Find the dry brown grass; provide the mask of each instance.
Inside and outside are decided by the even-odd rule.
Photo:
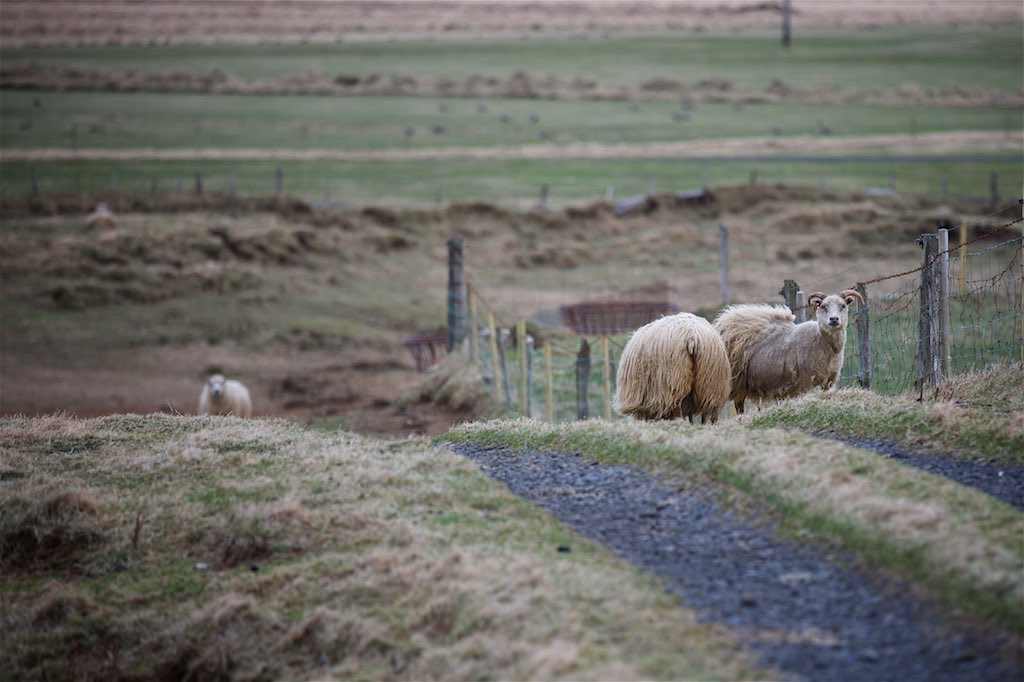
[[[253,393],[255,414],[345,420],[350,428],[378,432],[440,432],[466,416],[428,403],[395,405],[396,396],[419,381],[401,338],[444,320],[444,240],[453,233],[465,235],[467,270],[503,323],[547,313],[580,300],[656,297],[695,312],[718,302],[717,224],[730,225],[730,288],[734,300],[776,300],[779,283],[797,273],[799,282],[833,289],[919,265],[920,253],[912,238],[943,220],[955,225],[975,214],[974,206],[907,197],[865,197],[800,187],[716,187],[713,202],[703,205],[660,194],[652,199],[649,212],[616,218],[607,202],[570,207],[544,215],[511,211],[487,204],[463,204],[434,209],[354,209],[337,214],[321,213],[298,201],[189,195],[118,197],[119,227],[105,232],[88,231],[83,220],[95,202],[78,196],[2,200],[5,228],[0,237],[3,313],[2,412],[31,414],[65,410],[84,415],[165,410],[193,414],[202,380],[213,369],[242,377]],[[821,247],[821,231],[857,248]],[[872,287],[872,296],[884,294],[894,280]]]
[[[99,45],[229,43],[292,41],[322,42],[421,37],[464,39],[468,36],[681,32],[779,26],[781,3],[744,0],[645,2],[441,2],[429,0],[384,3],[330,2],[268,2],[245,0],[213,5],[117,2],[38,2],[6,0],[0,34],[6,45]],[[854,1],[843,3],[805,3],[793,9],[798,26],[860,26],[1021,21],[1021,9],[1013,3],[943,2],[887,3]]]
[[[85,421],[62,417],[0,420],[5,471],[22,471],[20,480],[0,479],[0,539],[25,526],[28,516],[90,525],[105,541],[70,546],[67,561],[42,565],[6,561],[0,569],[0,626],[4,633],[0,665],[16,677],[359,679],[547,679],[766,678],[724,632],[702,625],[657,583],[573,535],[456,456],[421,440],[379,441],[341,432],[317,434],[283,421],[126,415]]]
[[[388,95],[431,97],[497,98],[524,98],[550,100],[626,100],[636,102],[675,102],[681,99],[696,103],[808,103],[938,107],[1020,107],[1024,99],[1021,92],[961,87],[836,88],[832,86],[802,87],[787,84],[777,79],[764,88],[740,85],[724,80],[704,80],[688,83],[673,79],[655,78],[632,85],[604,83],[587,78],[585,88],[578,85],[580,80],[517,71],[507,78],[474,74],[457,83],[445,76],[439,78],[417,77],[399,73],[340,76],[321,72],[307,72],[272,78],[245,79],[215,70],[208,72],[185,72],[121,71],[80,67],[63,68],[28,62],[7,65],[0,69],[0,86],[7,89],[111,92],[208,93],[227,95]],[[86,150],[77,150],[84,159]],[[922,145],[927,140],[914,138]]]

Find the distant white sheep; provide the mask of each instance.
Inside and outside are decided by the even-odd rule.
[[[701,414],[704,423],[715,423],[722,406],[729,397],[730,369],[725,347],[719,335],[707,320],[689,313],[681,313],[661,318],[636,330],[624,348],[617,371],[614,407],[621,414],[649,420],[688,417],[692,423],[694,414]]]
[[[252,404],[248,389],[239,381],[227,379],[222,374],[214,374],[209,377],[202,390],[199,398],[198,415],[232,415],[242,417],[252,417]]]
[[[807,307],[814,310],[816,319],[797,325],[789,307],[760,304],[742,304],[730,306],[720,313],[714,325],[724,341],[732,371],[731,394],[737,413],[743,413],[745,399],[783,399],[797,396],[810,391],[815,385],[827,390],[834,387],[843,364],[849,306],[855,300],[865,302],[856,290],[845,290],[837,294],[811,293],[807,299]]]

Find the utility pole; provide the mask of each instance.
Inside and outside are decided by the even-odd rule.
[[[790,0],[782,0],[782,47],[789,49],[791,42],[791,4]]]

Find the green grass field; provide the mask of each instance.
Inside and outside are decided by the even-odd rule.
[[[886,185],[891,175],[900,192],[938,193],[943,182],[955,196],[987,196],[990,172],[998,172],[1001,196],[1017,193],[1024,175],[1013,141],[1024,127],[1024,110],[979,103],[975,106],[924,106],[914,103],[917,95],[939,92],[1020,93],[1020,26],[902,27],[869,30],[814,29],[803,32],[791,51],[779,50],[775,32],[584,39],[565,38],[431,41],[314,45],[34,48],[0,49],[5,65],[30,61],[43,66],[191,73],[218,71],[243,79],[273,79],[309,71],[330,74],[406,74],[419,78],[463,80],[475,74],[503,79],[520,70],[536,78],[592,78],[605,89],[632,88],[658,76],[691,84],[714,79],[761,90],[777,79],[798,88],[821,89],[820,101],[733,105],[697,102],[686,121],[674,120],[681,103],[520,99],[464,99],[436,96],[241,95],[25,91],[6,90],[0,104],[0,144],[6,150],[61,148],[176,149],[414,150],[546,144],[551,160],[460,160],[375,162],[283,161],[286,191],[309,198],[328,197],[358,203],[428,204],[437,201],[493,200],[506,205],[529,206],[542,184],[550,186],[554,204],[594,200],[613,185],[618,196],[645,192],[652,177],[663,190],[745,181],[756,168],[761,181],[815,184],[848,191]],[[818,135],[820,123],[836,137],[975,131],[1006,134],[1007,148],[996,152],[964,148],[934,154],[927,144],[897,155],[882,147],[831,160],[799,160],[754,148],[747,159],[640,160],[631,158],[595,161],[559,158],[558,146],[571,143],[634,144],[730,138]],[[273,161],[158,162],[40,162],[0,161],[0,176],[6,196],[29,193],[34,169],[41,193],[108,191],[115,171],[120,190],[168,191],[191,188],[195,172],[203,173],[207,189],[267,194],[272,188]],[[893,104],[835,103],[844,92],[878,90],[898,94]]]
[[[1021,130],[1024,112],[992,107],[960,108],[781,103],[748,104],[738,109],[727,103],[694,104],[689,121],[672,120],[681,111],[679,103],[644,102],[632,110],[627,102],[506,99],[471,100],[434,97],[392,96],[243,95],[10,91],[0,101],[1,132],[5,148],[85,147],[107,149],[139,148],[380,149],[411,149],[582,142],[627,143],[743,137],[817,135],[819,121],[840,136],[924,133],[968,130],[1003,132]],[[540,117],[537,124],[529,123],[531,113]],[[444,133],[432,133],[433,126],[442,126]],[[407,140],[406,127],[416,130]],[[30,130],[19,129],[30,121]]]
[[[891,176],[898,192],[940,196],[944,180],[950,197],[968,197],[988,201],[991,172],[997,172],[1000,197],[1013,197],[1024,177],[1024,171],[1018,162],[999,158],[969,163],[938,161],[933,163],[881,161],[855,162],[780,161],[769,158],[730,160],[572,159],[487,161],[478,159],[390,161],[138,161],[0,162],[0,182],[5,196],[25,195],[31,191],[33,170],[41,193],[86,193],[113,200],[111,189],[115,174],[119,191],[149,193],[155,180],[157,192],[194,191],[196,173],[201,173],[205,191],[228,192],[233,185],[240,194],[270,194],[274,187],[275,168],[281,166],[284,192],[312,200],[331,199],[358,205],[427,205],[443,202],[485,201],[511,208],[530,209],[536,204],[541,186],[548,185],[551,206],[592,202],[604,198],[610,186],[616,198],[645,193],[653,178],[660,193],[700,187],[705,180],[711,186],[748,182],[754,171],[760,184],[785,183],[848,191],[886,187]]]
[[[215,69],[244,78],[271,78],[311,71],[335,74],[400,73],[418,77],[446,76],[458,80],[476,74],[507,76],[519,70],[569,79],[578,76],[589,77],[611,86],[628,85],[657,76],[670,76],[690,83],[709,78],[725,79],[740,85],[766,87],[774,78],[803,87],[897,88],[911,83],[924,88],[959,87],[1014,90],[1020,86],[1021,26],[939,26],[890,26],[871,31],[851,29],[802,29],[790,51],[780,50],[777,31],[745,31],[735,34],[677,35],[646,35],[583,40],[571,38],[461,40],[299,45],[31,48],[0,50],[4,63],[31,61],[46,65],[125,70],[126,66],[139,71],[207,72]]]

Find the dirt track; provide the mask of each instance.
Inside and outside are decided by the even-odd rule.
[[[416,149],[380,149],[376,150],[217,148],[163,149],[143,148],[121,149],[83,148],[11,149],[4,151],[5,161],[129,160],[341,160],[345,161],[479,159],[568,159],[719,157],[741,157],[753,155],[832,155],[857,152],[936,154],[967,149],[983,152],[1019,152],[1024,141],[1024,135],[1019,132],[1009,135],[1003,132],[957,131],[909,135],[876,135],[851,137],[811,136],[727,138],[707,140],[686,140],[633,144],[574,143],[566,145],[543,145],[456,147]]]
[[[1010,643],[974,630],[963,621],[943,628],[943,616],[904,583],[877,574],[841,555],[779,537],[769,523],[755,523],[724,508],[713,496],[682,479],[663,481],[642,471],[590,461],[585,454],[452,445],[452,449],[476,462],[484,472],[507,485],[513,492],[542,506],[573,530],[608,547],[624,559],[656,574],[706,620],[732,628],[761,658],[761,662],[781,672],[786,680],[939,680],[1020,679],[1021,662]]]

